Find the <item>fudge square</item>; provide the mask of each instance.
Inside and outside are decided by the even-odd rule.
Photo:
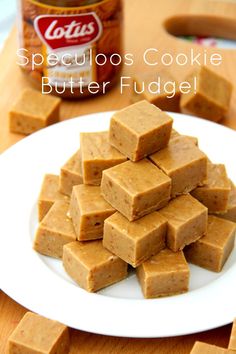
[[[227,211],[226,212],[221,214],[218,214],[216,215],[227,220],[229,220],[233,222],[236,222],[236,189],[235,185],[234,185],[231,180],[231,191],[230,191],[228,203],[227,207]]]
[[[196,146],[192,142],[188,137],[181,136],[175,138],[170,141],[167,147],[156,153],[150,156],[151,161],[160,168],[171,178],[172,182],[172,186],[171,197],[173,197],[190,192],[198,186],[203,184],[206,179],[207,175],[207,158],[205,154]]]
[[[148,71],[140,72],[134,76],[133,80],[136,84],[138,92],[144,91],[140,94],[135,93],[137,92],[133,92],[133,101],[136,102],[139,100],[145,99],[149,102],[155,105],[162,110],[166,111],[179,112],[180,108],[180,92],[178,83],[174,77],[168,72],[163,70],[159,72],[152,71],[146,72]],[[157,86],[154,86],[152,83],[157,81],[160,76],[160,91],[157,93],[152,93],[151,90],[157,90]],[[164,88],[165,85],[167,89],[173,88],[173,83],[175,87],[175,94],[168,94]]]
[[[172,118],[155,106],[143,100],[115,113],[111,118],[109,135],[111,144],[126,156],[133,161],[137,161],[161,149],[167,145],[170,137],[173,122]]]
[[[115,209],[102,197],[100,188],[99,186],[79,185],[73,187],[69,211],[74,227],[78,240],[84,241],[102,238],[103,234],[104,220],[114,213]]]
[[[59,111],[61,99],[53,96],[45,95],[35,90],[29,89],[25,89],[22,93],[16,103],[14,104],[9,113],[9,127],[11,132],[25,134],[30,134],[36,131],[59,121]]]
[[[64,246],[63,253],[63,264],[66,271],[76,283],[78,283],[81,287],[90,292],[94,292],[122,280],[127,277],[127,264],[122,260],[104,248],[102,244],[102,240],[95,240],[97,241],[80,242],[78,241],[70,243]]]
[[[180,137],[180,136],[188,138],[194,145],[198,146],[198,138],[194,136],[183,135],[179,133],[174,129],[172,129],[170,139],[170,141]]]
[[[83,184],[82,168],[81,163],[81,158],[80,149],[78,152],[73,155],[72,156],[62,167],[60,172],[59,183],[59,191],[64,194],[69,196],[71,195],[73,186],[76,185]]]
[[[235,351],[236,351],[236,318],[233,323],[230,339],[228,347],[228,349]]]
[[[16,328],[10,336],[8,340],[7,349],[7,353],[12,354],[48,354],[53,353],[64,354],[68,354],[70,346],[69,332],[68,328],[64,325],[52,320],[43,317],[37,314],[27,312],[21,320]]]
[[[40,222],[47,213],[56,200],[68,200],[68,197],[59,192],[59,176],[52,174],[46,174],[44,177],[40,192],[38,199],[38,219]]]
[[[213,345],[197,341],[194,345],[190,353],[191,354],[234,354],[235,352],[230,350]]]
[[[186,247],[184,251],[186,257],[188,261],[199,266],[215,272],[220,272],[233,249],[234,245],[236,225],[230,221],[226,220],[210,215],[208,219],[208,224],[207,231],[206,235],[194,243]]]
[[[38,252],[45,255],[57,258],[62,258],[63,249],[63,245],[76,240],[76,237],[71,219],[68,218],[68,213],[69,203],[66,201],[56,201],[47,214],[40,223],[36,232],[34,243],[34,249]]]
[[[166,242],[168,247],[173,251],[181,250],[187,245],[197,240],[206,234],[207,228],[207,221],[208,217],[207,208],[198,201],[189,195],[182,195],[170,201],[168,205],[164,208],[159,211],[168,221],[167,234]]]
[[[189,268],[182,251],[174,252],[168,249],[164,249],[154,256],[145,262],[140,265],[137,269],[137,275],[142,288],[143,293],[145,298],[152,298],[175,295],[183,293],[188,291],[189,283],[189,277],[190,275]]]
[[[207,170],[207,179],[205,185],[197,188],[191,192],[192,195],[208,208],[208,213],[223,212],[227,211],[228,202],[231,188],[231,184],[228,178],[226,170],[224,165],[220,164],[214,164],[208,161]]]
[[[222,119],[226,114],[229,108],[232,91],[233,86],[228,80],[212,71],[205,66],[201,66],[199,69],[195,70],[191,73],[187,79],[191,85],[191,89],[189,93],[181,95],[180,103],[181,111],[187,113],[199,116],[216,122]],[[195,77],[197,84],[196,91],[195,93],[194,83]]]
[[[165,247],[165,241],[167,226],[167,221],[157,211],[145,216],[138,220],[129,222],[121,213],[117,212],[105,220],[104,229],[103,246],[116,255],[132,266],[136,267],[149,258],[157,253]]]
[[[170,198],[171,180],[159,169],[146,159],[136,162],[128,161],[104,171],[102,179],[101,190],[102,194],[107,201],[130,221],[132,221],[163,207],[167,204]]]
[[[80,133],[80,143],[81,157],[81,161],[83,180],[84,184],[96,185],[100,185],[102,176],[102,171],[106,169],[121,163],[128,159],[123,155],[120,152],[110,145],[108,136],[108,132],[98,132],[96,133]]]

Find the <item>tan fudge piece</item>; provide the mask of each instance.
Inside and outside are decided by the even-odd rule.
[[[102,171],[108,168],[112,167],[121,163],[128,159],[116,149],[110,145],[108,136],[108,132],[98,132],[96,133],[80,133],[80,141],[81,159],[83,179],[84,184],[100,185],[102,176]]]
[[[105,171],[103,173],[101,188],[102,195],[111,205],[131,221],[132,221],[161,208],[167,204],[170,198],[171,180],[159,169],[146,159],[136,162],[128,161]]]
[[[171,200],[167,206],[159,211],[168,221],[167,236],[167,245],[171,250],[176,251],[183,249],[187,245],[194,242],[200,238],[206,233],[207,227],[207,208],[198,201],[189,195],[183,195]]]
[[[71,199],[69,212],[71,217],[78,240],[82,241],[89,240],[98,239],[103,237],[104,220],[114,213],[115,209],[102,197],[100,187],[98,186],[79,185],[73,187],[72,195]]]
[[[198,147],[198,138],[193,136],[189,136],[183,135],[186,137],[195,145]]]
[[[111,144],[126,156],[133,161],[137,161],[161,149],[167,145],[170,137],[173,122],[172,118],[153,105],[145,101],[141,101],[116,112],[112,117],[110,123],[110,131],[109,135]]]
[[[184,137],[188,138],[194,145],[198,146],[198,138],[193,136],[183,135],[177,132],[176,130],[172,129],[171,133],[170,140],[169,142],[181,136]]]
[[[228,203],[231,186],[230,181],[228,178],[226,170],[224,165],[220,164],[214,164],[208,161],[207,174],[207,179],[205,185],[197,188],[191,192],[192,195],[208,208],[209,213],[224,212],[227,210]]]
[[[57,258],[62,258],[63,249],[63,245],[76,240],[76,236],[74,230],[72,222],[68,217],[68,213],[69,203],[66,201],[56,201],[47,214],[40,223],[36,232],[34,243],[34,249],[38,252],[45,255]]]
[[[190,83],[192,88],[188,94],[181,95],[180,103],[181,111],[187,113],[199,116],[216,122],[222,119],[226,114],[229,108],[232,91],[232,84],[227,80],[223,77],[207,68],[206,66],[203,66],[191,73],[187,79]],[[194,86],[194,77],[196,77],[196,82],[197,84],[196,91],[195,93]]]
[[[229,220],[233,222],[236,222],[236,189],[235,185],[231,182],[231,189],[230,191],[228,203],[227,207],[227,211],[226,212],[221,214],[222,213],[220,213],[216,215],[227,220]]]
[[[186,137],[181,136],[175,138],[170,141],[167,147],[156,153],[150,156],[151,161],[165,172],[172,180],[172,184],[171,197],[173,197],[190,192],[198,186],[203,184],[206,179],[207,175],[207,158],[205,154]]]
[[[100,239],[96,241],[80,242],[78,241],[65,245],[63,253],[63,264],[66,271],[81,287],[90,292],[94,292],[117,282],[127,277],[127,264],[104,248]]]
[[[69,334],[68,328],[64,325],[58,322],[48,319],[36,314],[29,312],[27,312],[21,320],[15,329],[10,336],[8,340],[7,353],[10,354],[50,354],[54,353],[61,354],[68,354],[70,345]]]
[[[235,351],[236,351],[236,320],[235,318],[232,326],[232,329],[229,343],[228,348],[229,349]]]
[[[151,72],[144,71],[134,75],[133,81],[136,83],[137,89],[139,92],[144,91],[140,94],[135,93],[137,92],[133,92],[133,101],[136,102],[142,100],[146,100],[151,103],[155,105],[162,110],[166,111],[179,112],[180,108],[180,95],[179,84],[171,74],[163,70],[163,71],[159,72],[149,71]],[[149,92],[157,90],[157,85],[150,84],[153,82],[157,82],[159,76],[160,78],[160,93],[155,93]],[[172,89],[173,84],[175,85],[175,92],[173,97],[166,97],[172,95],[170,92],[169,94],[165,91]],[[166,84],[170,81],[172,84],[170,88],[170,84]],[[166,90],[164,89],[164,85],[166,85]]]
[[[183,293],[188,291],[189,281],[189,268],[182,251],[177,252],[173,252],[168,249],[164,249],[154,256],[145,262],[140,265],[137,269],[137,275],[142,288],[143,293],[145,298],[153,298],[173,295]]]
[[[64,194],[69,196],[71,195],[73,186],[81,184],[83,184],[82,168],[81,163],[81,158],[80,149],[78,152],[73,155],[72,156],[62,167],[60,172],[59,185],[59,191]]]
[[[177,131],[174,129],[171,130],[170,140],[171,142],[171,140],[181,136],[181,134]]]
[[[11,109],[9,113],[9,127],[11,132],[25,134],[30,134],[36,131],[59,121],[59,111],[61,99],[50,95],[43,95],[39,92],[35,90],[29,89],[25,89],[21,95]]]
[[[191,354],[233,354],[236,353],[230,350],[213,345],[196,341],[190,353]]]
[[[134,267],[136,267],[149,258],[154,255],[165,247],[165,240],[167,228],[167,221],[158,212],[154,212],[130,223],[121,213],[117,212],[105,220],[103,242],[103,246]]]
[[[52,174],[46,174],[44,177],[40,192],[38,199],[38,219],[40,222],[47,213],[56,200],[68,200],[68,197],[64,195],[59,192],[59,176]]]
[[[209,216],[208,220],[208,224],[207,231],[206,235],[194,243],[190,245],[185,248],[185,254],[188,261],[199,266],[215,272],[220,272],[233,249],[234,245],[236,225],[230,221],[226,220],[213,216]]]

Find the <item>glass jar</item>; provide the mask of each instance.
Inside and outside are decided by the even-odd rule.
[[[32,78],[38,81],[43,93],[54,93],[66,98],[79,98],[100,93],[104,93],[117,81],[122,65],[122,0],[19,0],[19,41],[20,45],[17,54],[17,61],[21,68]]]

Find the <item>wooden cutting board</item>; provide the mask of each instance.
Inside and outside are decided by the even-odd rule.
[[[236,3],[228,1],[186,0],[124,0],[125,10],[125,51],[135,55],[135,65],[131,67],[124,67],[123,76],[131,76],[135,72],[148,69],[141,59],[142,55],[146,49],[150,47],[158,49],[158,55],[168,52],[174,56],[180,52],[188,54],[192,47],[196,53],[220,53],[224,59],[222,65],[214,70],[223,74],[235,84],[236,64],[236,51],[232,50],[211,48],[207,49],[179,39],[167,32],[166,27],[171,33],[192,35],[199,34],[221,35],[228,38],[236,39]],[[213,331],[178,338],[145,340],[141,339],[126,339],[94,335],[77,331],[72,331],[72,348],[71,353],[84,353],[89,354],[100,353],[104,354],[117,353],[157,353],[188,354],[195,340],[201,340],[223,346],[227,346],[230,333],[230,325]],[[12,104],[23,88],[32,85],[17,66],[15,53],[17,45],[15,28],[6,43],[4,50],[0,55],[0,86],[1,90],[0,99],[0,151],[4,151],[8,147],[23,138],[23,136],[9,133],[8,128],[8,111]],[[119,109],[129,104],[131,94],[127,89],[122,96],[118,86],[106,95],[78,101],[64,101],[61,110],[61,120],[94,112]],[[26,310],[0,292],[0,353],[4,352],[7,337],[16,325]],[[236,129],[236,90],[234,89],[230,112],[228,117],[221,123]],[[192,66],[182,68],[175,64],[170,70],[181,82]],[[162,70],[162,66],[158,65],[155,70]]]

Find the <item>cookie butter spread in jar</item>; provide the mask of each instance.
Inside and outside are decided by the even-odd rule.
[[[19,0],[19,11],[20,15],[19,28],[20,47],[17,52],[17,61],[21,68],[40,83],[43,93],[51,93],[58,94],[64,97],[77,98],[106,92],[117,80],[122,66],[122,0]]]

